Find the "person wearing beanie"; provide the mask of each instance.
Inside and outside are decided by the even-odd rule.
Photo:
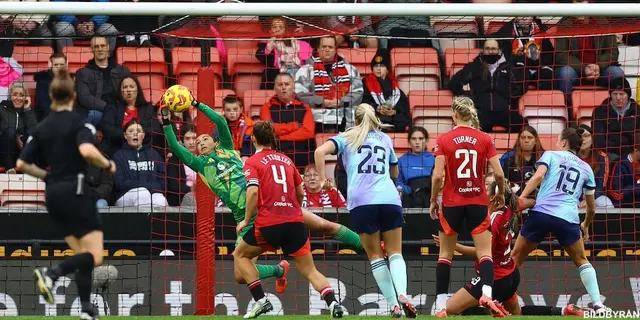
[[[368,74],[363,80],[364,84],[364,89],[363,102],[373,106],[379,119],[386,124],[393,125],[392,132],[406,132],[409,126],[411,126],[411,121],[408,98],[400,88],[396,79],[391,72],[390,56],[386,50],[380,49],[371,61],[371,67],[372,73]]]
[[[631,99],[631,88],[629,82],[624,78],[618,78],[611,81],[609,88],[609,93],[610,97],[603,102],[600,107],[594,108],[592,119],[593,136],[594,146],[596,150],[604,151],[612,155],[611,160],[615,160],[619,157],[627,154],[633,150],[634,132],[640,128],[640,111],[635,100]]]

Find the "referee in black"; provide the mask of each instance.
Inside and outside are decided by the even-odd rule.
[[[52,113],[38,125],[28,140],[17,161],[16,168],[25,173],[46,181],[46,206],[49,214],[54,223],[62,233],[66,244],[77,253],[54,268],[38,268],[33,272],[38,290],[48,303],[53,304],[54,298],[51,289],[59,277],[76,272],[75,280],[82,306],[80,319],[87,320],[98,319],[98,312],[90,300],[93,267],[103,264],[103,237],[102,224],[96,206],[97,199],[93,190],[88,187],[85,179],[88,163],[107,169],[112,175],[116,171],[115,163],[109,160],[94,146],[96,130],[84,117],[72,111],[76,96],[74,83],[67,69],[58,71],[51,84],[49,91]],[[33,164],[37,157],[43,157],[52,169],[48,172]]]

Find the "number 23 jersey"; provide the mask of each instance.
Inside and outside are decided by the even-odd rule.
[[[334,143],[338,154],[342,155],[343,164],[347,173],[348,186],[347,197],[347,208],[350,210],[359,206],[385,204],[402,206],[399,194],[389,172],[390,165],[397,165],[398,161],[396,157],[390,137],[381,131],[371,131],[360,148],[356,149],[341,135],[335,136],[328,140]]]
[[[488,206],[488,200],[485,187],[485,176],[487,160],[498,155],[493,144],[491,136],[479,130],[469,127],[457,127],[452,130],[438,137],[436,145],[434,149],[436,157],[445,156],[445,179],[443,191],[443,207],[454,207],[470,205]]]
[[[596,186],[594,174],[590,165],[582,160],[573,153],[569,151],[546,151],[536,163],[536,167],[543,165],[547,167],[547,171],[541,184],[540,189],[536,198],[536,203],[532,210],[558,217],[571,223],[579,224],[578,206],[582,193],[589,194],[593,194]]]
[[[244,167],[247,184],[247,188],[254,186],[259,187],[258,198],[258,213],[255,223],[257,228],[266,227],[286,223],[298,222],[302,223],[304,221],[300,204],[297,199],[296,188],[303,183],[302,179],[292,160],[285,155],[270,149],[259,150],[246,161]]]

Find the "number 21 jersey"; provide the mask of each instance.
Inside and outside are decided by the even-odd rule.
[[[402,203],[394,182],[390,177],[389,169],[390,165],[397,165],[398,161],[393,148],[393,144],[389,136],[379,131],[371,131],[360,148],[355,148],[341,135],[328,139],[334,143],[338,154],[342,155],[343,164],[347,173],[348,186],[347,195],[347,208],[350,210],[359,206],[382,204],[397,205],[401,207]]]
[[[257,229],[280,224],[304,221],[300,204],[297,199],[296,189],[303,181],[292,160],[285,155],[269,149],[258,150],[258,151],[246,161],[244,167],[247,183],[247,187],[255,186],[259,186],[258,201],[258,215],[255,222]]]
[[[436,157],[445,156],[445,179],[443,193],[443,207],[454,207],[470,205],[477,205],[488,206],[488,200],[484,183],[487,160],[497,156],[491,136],[479,130],[469,127],[457,127],[438,138],[434,149]]]
[[[573,153],[569,151],[546,151],[536,163],[536,167],[542,165],[547,167],[547,172],[541,184],[540,189],[536,198],[536,203],[532,210],[554,216],[575,224],[579,224],[578,206],[582,193],[593,194],[596,187],[595,179],[593,171],[589,164],[582,160]]]

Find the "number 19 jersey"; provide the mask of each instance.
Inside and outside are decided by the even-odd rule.
[[[454,129],[438,137],[435,148],[435,156],[445,156],[445,179],[442,199],[444,207],[456,207],[470,205],[488,206],[488,201],[485,186],[486,161],[497,155],[491,136],[479,130],[469,127],[455,127]]]
[[[347,208],[350,210],[359,206],[383,204],[402,206],[399,194],[389,172],[390,165],[397,165],[398,161],[396,157],[390,137],[381,131],[371,131],[360,148],[356,148],[348,143],[344,137],[340,135],[330,138],[335,145],[338,154],[342,155],[343,164],[347,173],[348,188],[347,195]]]
[[[540,189],[536,198],[536,203],[532,210],[557,217],[569,222],[577,224],[580,223],[578,212],[578,206],[582,193],[591,194],[595,192],[596,185],[593,171],[589,164],[582,160],[573,153],[569,151],[546,151],[536,163],[536,167],[542,165],[547,167],[547,172],[541,184]]]
[[[247,183],[247,187],[255,186],[259,186],[258,201],[258,212],[255,224],[257,229],[280,224],[304,221],[300,204],[297,199],[296,188],[302,184],[302,179],[292,160],[285,155],[269,149],[258,150],[258,151],[246,161],[244,167]]]

